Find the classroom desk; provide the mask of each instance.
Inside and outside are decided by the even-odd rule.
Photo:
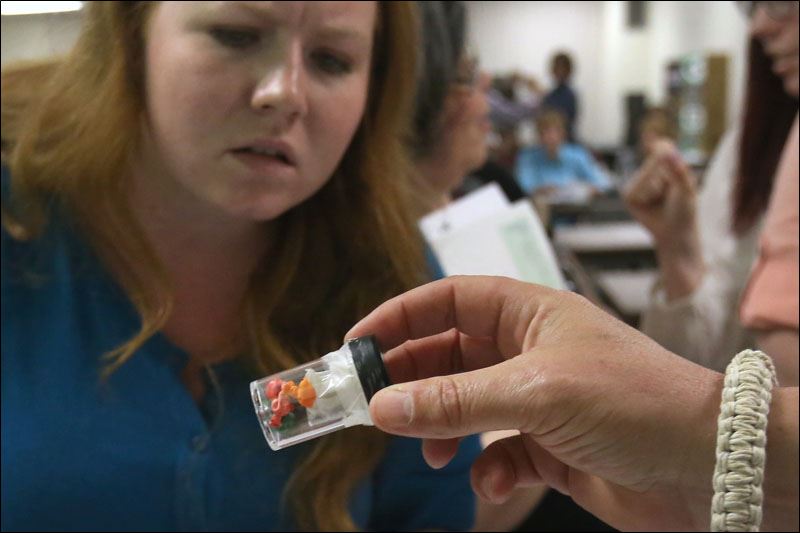
[[[556,227],[553,231],[554,245],[568,248],[577,253],[612,253],[632,251],[653,250],[653,241],[649,232],[640,224],[634,221],[622,221],[620,222],[590,223],[581,223],[569,226]]]
[[[635,221],[622,222],[586,223],[557,227],[553,231],[553,243],[563,267],[574,284],[577,291],[631,325],[638,326],[639,317],[649,302],[650,290],[657,274],[657,266],[652,239],[648,231]]]

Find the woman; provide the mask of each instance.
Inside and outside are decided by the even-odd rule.
[[[5,177],[2,288],[3,529],[353,529],[464,529],[472,523],[467,464],[478,450],[475,440],[465,443],[463,464],[434,475],[423,463],[417,441],[388,439],[370,428],[344,431],[279,454],[268,451],[250,404],[248,381],[338,349],[342,333],[372,306],[422,280],[424,265],[408,207],[407,168],[401,140],[413,93],[415,27],[413,7],[405,3],[129,3],[90,4],[76,49],[59,64],[16,139],[10,165],[10,188]]]
[[[421,186],[425,193],[422,201],[425,212],[440,208],[450,202],[453,194],[468,174],[482,166],[489,154],[486,139],[491,127],[487,94],[490,78],[478,68],[477,59],[468,55],[466,44],[466,9],[461,2],[420,2],[423,36],[420,61],[421,65],[415,109],[413,134],[410,141]]]
[[[669,142],[661,142],[628,187],[625,197],[632,214],[649,229],[654,238],[661,276],[650,307],[642,317],[642,330],[667,348],[713,369],[723,370],[730,354],[754,345],[753,333],[742,326],[737,314],[737,305],[756,256],[757,240],[779,159],[797,112],[797,85],[790,82],[797,74],[798,48],[797,2],[750,3],[755,7],[752,13],[748,89],[741,135],[734,131],[724,138],[706,173],[702,192],[697,196],[696,179]],[[786,369],[796,368],[797,361],[772,353],[776,366]],[[767,18],[771,21],[768,33],[760,29]],[[781,383],[791,385],[780,376],[786,371],[778,370]]]

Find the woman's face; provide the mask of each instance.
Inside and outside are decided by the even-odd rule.
[[[146,48],[147,103],[146,168],[157,168],[177,184],[178,190],[227,215],[258,221],[273,219],[309,198],[327,182],[343,156],[361,120],[367,99],[377,3],[371,2],[234,2],[163,2],[156,8],[148,24]]]
[[[798,68],[799,48],[798,11],[797,2],[782,2],[782,13],[771,13],[769,7],[759,3],[753,12],[750,26],[752,35],[760,40],[767,54],[772,59],[772,69],[775,74],[782,78],[785,90],[791,95],[797,97],[800,92],[800,72]]]
[[[465,59],[460,66],[459,81],[453,84],[445,102],[442,131],[442,142],[446,143],[448,156],[454,159],[455,166],[461,171],[461,178],[484,164],[488,156],[487,136],[491,128],[487,95],[490,84],[490,77],[485,73],[478,70],[471,72],[478,67]],[[458,185],[456,182],[450,189]]]

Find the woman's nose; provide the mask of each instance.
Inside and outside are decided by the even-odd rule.
[[[780,23],[770,16],[763,5],[756,4],[750,22],[750,34],[754,37],[761,39],[775,32],[780,29]]]
[[[290,122],[305,115],[308,111],[307,90],[307,75],[303,53],[302,42],[292,42],[278,60],[268,65],[265,72],[261,77],[253,93],[251,100],[251,105],[255,110],[271,112],[283,120]]]

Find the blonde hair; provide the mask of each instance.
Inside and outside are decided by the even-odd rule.
[[[4,158],[12,151],[23,123],[29,115],[35,104],[45,90],[59,60],[55,58],[22,61],[15,64],[13,68],[3,71],[0,81],[0,92],[2,99],[1,121],[2,153]]]
[[[547,128],[554,127],[559,127],[566,132],[566,118],[562,112],[554,109],[546,109],[536,116],[536,124],[538,131],[542,131]]]
[[[380,2],[366,114],[339,166],[327,184],[314,196],[274,221],[280,239],[274,255],[253,274],[243,310],[248,344],[244,357],[258,376],[295,366],[338,347],[347,328],[383,301],[424,281],[425,269],[410,188],[411,164],[403,145],[413,108],[417,30],[416,9],[412,2]],[[3,208],[3,224],[18,238],[35,238],[47,223],[52,207],[63,208],[89,239],[97,253],[121,284],[141,317],[141,329],[134,337],[107,355],[106,375],[127,361],[169,319],[173,300],[170,280],[127,203],[129,158],[136,152],[144,106],[144,38],[152,2],[99,2],[88,5],[83,30],[71,54],[50,66],[49,79],[15,131],[8,134],[16,140],[10,157],[12,204]],[[284,493],[301,528],[329,530],[354,529],[346,504],[356,485],[374,469],[385,451],[385,437],[374,429],[358,428],[324,437],[296,469]],[[3,90],[2,109],[12,102]]]

